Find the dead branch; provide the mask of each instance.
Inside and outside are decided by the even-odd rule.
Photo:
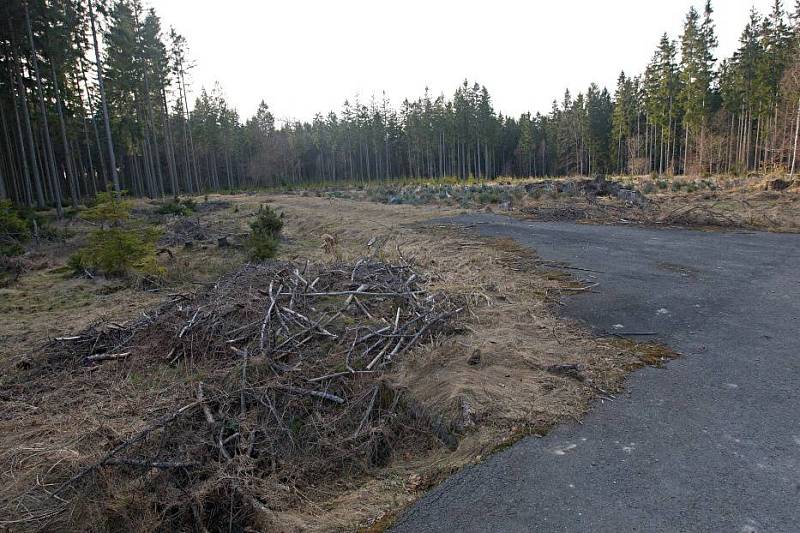
[[[99,362],[109,360],[117,360],[126,358],[131,355],[131,352],[125,352],[117,354],[109,353],[105,353],[88,356],[84,359],[88,362]]]

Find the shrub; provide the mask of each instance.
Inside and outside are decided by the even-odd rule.
[[[655,192],[656,190],[656,186],[653,182],[648,180],[643,183],[641,187],[641,192],[644,194],[650,194]]]
[[[159,230],[149,229],[126,230],[118,227],[101,229],[90,235],[88,244],[69,258],[68,266],[77,273],[82,273],[86,271],[98,271],[111,275],[125,275],[136,272],[148,275],[158,275],[162,273],[156,261],[155,245],[160,235]]]
[[[90,221],[96,221],[113,225],[117,225],[123,222],[129,218],[132,206],[128,200],[123,199],[123,194],[118,195],[110,190],[103,192],[99,192],[91,206],[83,213],[83,218]]]
[[[19,211],[14,208],[10,200],[2,200],[0,203],[0,257],[21,255],[24,251],[23,244],[30,239],[30,232],[28,222],[21,215]]]
[[[196,202],[191,199],[182,200],[177,197],[160,205],[156,210],[157,214],[182,216],[187,216],[196,210]]]
[[[89,235],[88,244],[70,257],[67,265],[77,273],[83,273],[87,271],[97,271],[109,275],[127,275],[135,272],[147,275],[159,275],[163,272],[156,260],[156,243],[161,234],[159,230],[151,228],[123,228],[123,223],[129,218],[132,204],[121,196],[109,191],[98,193],[92,206],[86,210],[84,217],[88,220],[95,220],[101,222],[101,227]]]
[[[499,203],[499,197],[497,191],[488,190],[484,190],[478,194],[478,202],[481,204],[495,204]]]
[[[250,225],[252,231],[246,244],[246,249],[251,260],[256,261],[262,261],[274,257],[278,248],[280,233],[283,227],[283,214],[279,215],[268,206],[261,206],[255,220]]]

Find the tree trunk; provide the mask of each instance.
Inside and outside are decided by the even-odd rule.
[[[147,182],[147,193],[148,197],[153,198],[157,197],[157,193],[153,168],[152,154],[151,153],[149,139],[145,134],[142,144],[144,172]]]
[[[51,62],[51,72],[53,79],[54,88],[56,93],[57,109],[59,118],[60,132],[61,133],[67,177],[70,188],[71,199],[73,207],[77,208],[78,204],[78,199],[77,182],[71,158],[71,151],[67,137],[60,90],[54,65]]]
[[[174,145],[170,123],[169,110],[167,104],[166,94],[163,85],[160,90],[162,119],[164,122],[164,132],[170,179],[172,196],[178,197],[179,191],[179,187],[177,177],[177,167],[174,152]]]
[[[44,132],[44,137],[46,157],[48,159],[51,183],[53,190],[57,213],[59,217],[63,216],[63,207],[61,204],[60,185],[57,181],[55,163],[55,159],[51,139],[44,96],[39,69],[37,53],[33,38],[28,6],[26,2],[25,7],[26,25],[32,57],[32,62],[36,79],[40,110],[42,117]]]
[[[45,207],[45,203],[42,180],[37,161],[37,149],[33,135],[25,89],[20,76],[16,75],[18,86],[18,91],[19,107],[23,108],[23,113],[26,129],[26,135],[28,143],[28,151],[30,156],[31,170],[33,177],[33,190],[35,193],[37,207],[41,209]],[[17,115],[18,127],[22,127],[19,123],[19,118]]]
[[[82,60],[80,60],[79,64],[89,107],[94,135],[100,163],[100,169],[102,172],[103,180],[104,184],[108,178],[108,172],[106,166],[105,159],[103,155],[103,150],[96,118],[96,111],[91,93],[88,84],[88,82]]]
[[[121,191],[115,156],[106,96],[104,86],[102,64],[98,43],[96,29],[95,16],[92,3],[92,0],[88,0],[88,4],[95,55],[96,66],[98,74],[98,84],[100,91],[103,114],[107,140],[107,146],[109,154],[109,161],[112,177],[113,186],[117,196],[121,196]]]
[[[688,164],[689,144],[689,129],[687,124],[685,128],[684,151],[684,161],[683,174],[688,176],[689,170]]]
[[[762,119],[760,115],[757,119],[756,135],[753,144],[753,169],[758,170],[760,166],[760,149],[759,142],[761,138],[762,126]]]
[[[8,166],[5,178],[0,175],[0,199],[6,198],[10,196],[9,192],[14,188],[14,184],[21,183],[17,167],[14,161],[14,149],[13,149],[6,119],[4,107],[0,101],[0,121],[2,125],[5,146],[8,157]],[[22,198],[22,195],[18,195],[17,199]],[[8,180],[7,187],[4,179]]]
[[[188,119],[183,116],[184,112],[183,99],[183,89],[179,83],[180,112],[183,128],[183,162],[186,174],[185,177],[187,191],[189,194],[193,194],[195,190],[192,178],[192,169],[190,161],[188,124]]]
[[[731,114],[731,123],[728,136],[727,151],[727,158],[726,162],[728,171],[731,166],[732,150],[732,145],[733,141],[734,129],[735,118],[733,114]]]
[[[82,115],[81,120],[84,132],[84,143],[86,148],[88,165],[88,169],[86,175],[86,191],[93,196],[96,196],[97,192],[95,177],[94,163],[91,152],[91,144],[87,124],[87,117],[83,116]],[[79,83],[76,80],[76,87],[78,96],[80,101],[81,109],[85,109],[83,106]]]
[[[790,175],[794,175],[798,149],[798,137],[800,133],[800,97],[798,100],[798,104],[795,129],[792,157],[790,168]]]
[[[188,134],[191,162],[193,166],[194,176],[195,191],[199,191],[200,187],[199,185],[201,180],[198,167],[195,148],[193,140],[193,135],[191,130],[189,109],[188,104],[188,97],[186,91],[186,87],[182,62],[179,67],[184,102],[186,118],[186,126]]]
[[[144,124],[143,128],[151,148],[150,153],[150,161],[151,163],[155,188],[155,193],[160,197],[164,196],[163,178],[161,172],[162,168],[159,150],[158,151],[156,132],[153,118],[151,97],[147,72],[145,67],[143,76],[144,80],[145,92],[143,100],[144,112]]]

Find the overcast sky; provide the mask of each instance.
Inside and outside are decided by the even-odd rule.
[[[705,0],[405,0],[392,2],[381,0],[148,0],[161,16],[165,31],[172,25],[188,39],[190,58],[197,64],[192,73],[194,91],[220,83],[228,99],[246,119],[264,98],[277,118],[310,120],[316,112],[339,111],[344,100],[358,93],[364,102],[385,90],[396,108],[404,98],[420,97],[427,85],[435,96],[443,92],[449,97],[464,77],[488,86],[496,110],[516,116],[525,111],[547,111],[553,99],[560,98],[567,87],[576,94],[594,81],[612,91],[620,69],[635,75],[643,70],[664,31],[677,39],[686,12],[693,3],[701,12]],[[732,54],[752,6],[767,13],[773,0],[715,0],[715,19],[720,45],[717,58]]]

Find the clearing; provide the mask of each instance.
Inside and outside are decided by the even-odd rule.
[[[397,513],[450,474],[528,435],[542,435],[559,422],[580,419],[593,399],[611,400],[628,372],[645,364],[659,364],[672,353],[656,345],[639,345],[617,336],[597,336],[576,322],[558,317],[562,297],[589,291],[595,274],[574,270],[574,278],[510,239],[488,238],[431,221],[460,212],[450,208],[383,204],[306,195],[244,194],[206,197],[188,217],[156,215],[157,202],[138,201],[134,217],[164,229],[159,260],[165,271],[162,283],[135,286],[103,277],[75,278],[64,266],[69,255],[84,239],[90,226],[76,218],[67,223],[74,236],[61,243],[43,244],[25,257],[25,272],[0,291],[1,455],[0,524],[16,529],[121,528],[125,529],[251,527],[285,530],[337,530],[387,526]],[[236,243],[262,203],[284,213],[284,240],[272,267],[242,267],[246,257]],[[402,347],[365,353],[381,362],[376,376],[351,367],[346,335],[380,333],[382,323],[402,340]],[[273,357],[243,357],[241,346],[258,347],[260,337]],[[262,322],[272,297],[280,294],[274,321]],[[378,295],[350,298],[365,285]],[[310,300],[316,278],[324,289]]]

